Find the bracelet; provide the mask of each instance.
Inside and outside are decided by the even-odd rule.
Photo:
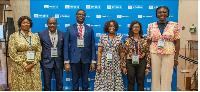
[[[101,63],[97,63],[97,65],[101,65]]]
[[[177,61],[179,60],[175,59],[173,60]]]

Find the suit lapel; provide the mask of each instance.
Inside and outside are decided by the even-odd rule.
[[[83,38],[84,37],[87,35],[88,31],[88,26],[87,28],[86,24],[84,24],[85,30]]]
[[[61,37],[60,31],[58,31],[57,29],[58,37],[58,41],[56,46],[57,48],[59,43],[60,45]]]
[[[75,35],[77,35],[78,38],[79,36],[77,26],[78,26],[76,22],[74,25],[74,29]]]
[[[49,34],[49,30],[48,29],[46,30],[44,35],[48,35],[46,36],[47,42],[48,43],[52,46],[51,47],[53,46],[51,41],[50,38]]]

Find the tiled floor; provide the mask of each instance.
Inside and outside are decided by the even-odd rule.
[[[177,68],[177,78],[178,76],[177,81],[177,90],[184,90],[185,86],[184,75],[184,73],[181,73],[180,70],[185,69],[185,67],[187,70],[189,65],[191,66],[187,60],[186,63],[186,67],[185,66],[185,60],[184,60],[180,58],[179,59],[179,64]],[[6,66],[5,68],[6,63],[5,54],[2,54],[2,50],[0,48],[0,57],[1,61],[2,69],[0,72],[0,85],[3,84],[7,83],[6,82],[6,78],[5,80],[6,74]],[[8,57],[8,70],[9,78],[8,76],[9,82],[10,84],[11,80],[10,82],[11,77],[10,74],[11,74],[11,70],[10,68],[12,64],[11,65],[12,60]],[[184,50],[185,49],[181,49],[180,52],[181,55],[185,55]],[[0,87],[0,91],[2,90]],[[191,68],[190,66],[189,68]],[[186,77],[186,74],[185,75]]]

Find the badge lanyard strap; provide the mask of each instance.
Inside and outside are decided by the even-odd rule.
[[[54,42],[55,42],[55,34],[54,37],[52,37],[53,47],[54,47]],[[52,35],[53,36],[53,35]]]
[[[113,38],[111,42],[110,43],[109,34],[108,36],[108,41],[110,49],[112,46],[111,47],[114,37]]]
[[[158,20],[158,25],[162,36],[167,23],[167,20],[164,26],[163,31],[160,26],[159,22]]]
[[[20,30],[20,32],[24,38],[29,44],[31,47],[31,35],[30,38],[30,43],[26,38],[21,32]]]
[[[137,43],[134,39],[133,37],[134,44],[134,48],[135,54],[136,56],[136,51],[137,49],[139,55],[139,47],[140,37],[138,37]]]

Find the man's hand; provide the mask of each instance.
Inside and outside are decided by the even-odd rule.
[[[95,69],[95,63],[93,63],[90,65],[90,69],[92,73]]]
[[[71,69],[70,71],[70,64],[69,63],[65,63],[64,66],[66,72],[70,73]]]

